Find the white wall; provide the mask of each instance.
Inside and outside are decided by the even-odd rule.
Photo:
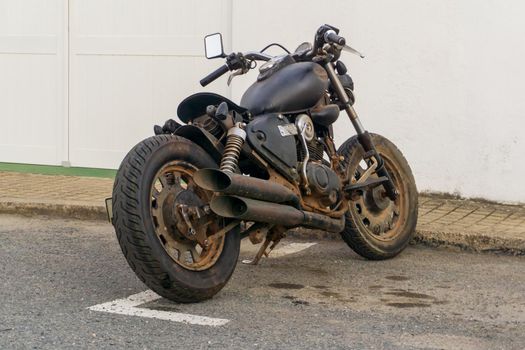
[[[356,83],[357,109],[366,128],[385,135],[398,145],[410,162],[420,190],[439,191],[503,201],[525,202],[525,186],[521,180],[525,165],[520,159],[525,153],[525,141],[521,133],[525,125],[525,99],[522,95],[525,78],[525,23],[522,19],[525,3],[517,0],[498,1],[480,0],[423,0],[375,1],[371,0],[279,1],[202,0],[196,1],[148,0],[0,0],[0,161],[47,164],[69,161],[71,165],[115,168],[128,149],[139,140],[152,134],[152,125],[174,116],[178,102],[190,93],[201,91],[197,80],[222,63],[202,58],[202,35],[221,30],[227,47],[240,51],[258,49],[275,40],[292,49],[302,41],[311,41],[319,24],[329,23],[339,27],[349,43],[366,54],[365,61],[348,54],[344,59]],[[237,101],[256,75],[235,78],[232,88],[226,87],[226,78],[221,78],[206,89],[230,95]],[[338,144],[355,133],[344,116],[335,125]]]
[[[175,116],[178,102],[199,89],[198,81],[204,73],[213,69],[216,63],[203,59],[203,36],[209,32],[220,31],[226,36],[231,36],[231,11],[229,0],[180,1],[160,0],[152,2],[144,0],[69,0],[70,38],[70,96],[69,145],[71,166],[116,168],[129,149],[142,139],[153,134],[153,125]],[[228,94],[228,88],[223,84],[212,87],[216,92]]]
[[[65,27],[67,17],[61,0],[42,1],[38,0],[0,0],[0,161],[7,162],[50,164],[58,164],[68,155],[63,140],[66,112],[66,84],[67,62],[64,45],[66,40]]]
[[[237,50],[257,49],[272,41],[282,42],[292,49],[302,41],[311,41],[316,28],[325,22],[339,27],[349,43],[366,54],[365,60],[346,54],[343,59],[355,81],[357,101],[356,108],[366,129],[385,135],[397,144],[407,157],[415,175],[419,190],[439,191],[503,201],[525,202],[525,162],[521,161],[525,153],[525,99],[524,95],[525,77],[525,2],[516,0],[501,1],[475,0],[440,0],[360,1],[334,0],[322,2],[322,6],[333,11],[322,11],[318,6],[319,2],[260,0],[256,2],[234,1],[233,47]],[[339,144],[354,133],[346,118],[339,118],[335,130]],[[233,86],[233,98],[239,98],[251,78],[244,77]]]

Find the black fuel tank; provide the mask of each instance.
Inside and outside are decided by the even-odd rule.
[[[274,73],[269,77],[250,86],[243,96],[240,105],[250,111],[253,115],[257,115],[265,113],[279,113],[301,111],[313,107],[322,97],[329,83],[326,71],[320,65],[310,62],[301,62],[286,66]]]

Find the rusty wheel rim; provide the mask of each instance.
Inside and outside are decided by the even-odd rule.
[[[390,241],[394,240],[402,233],[408,213],[408,206],[407,187],[401,180],[401,170],[396,167],[395,164],[387,155],[381,154],[385,166],[391,177],[398,194],[395,201],[390,200],[385,194],[383,186],[378,186],[373,189],[367,191],[349,207],[353,217],[357,219],[358,225],[363,229],[371,236],[380,241]],[[360,165],[358,165],[353,177],[352,181],[356,181],[365,169]],[[372,174],[371,177],[377,177],[377,174]]]
[[[194,232],[185,222],[177,209],[179,205],[204,206],[208,204],[212,194],[198,187],[193,180],[193,174],[199,169],[188,163],[177,160],[164,165],[156,174],[151,184],[150,197],[150,211],[156,236],[164,250],[174,262],[186,269],[196,271],[205,270],[213,266],[221,254],[224,244],[224,236],[214,238],[213,234],[219,230],[221,226],[218,221],[223,221],[216,218],[207,222],[206,227],[202,229],[201,233],[206,235],[206,245],[199,241]]]

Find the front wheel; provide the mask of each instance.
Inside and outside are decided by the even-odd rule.
[[[350,201],[349,209],[346,215],[346,221],[345,228],[341,233],[343,240],[356,252],[363,257],[374,260],[381,260],[390,258],[395,256],[405,249],[415,232],[418,210],[418,195],[415,181],[410,168],[404,156],[392,142],[380,135],[370,134],[377,151],[380,155],[398,193],[396,200],[392,201],[385,195],[383,185],[367,190],[356,201]],[[339,148],[338,153],[344,157],[344,164],[347,177],[351,183],[357,182],[364,174],[369,165],[363,158],[365,152],[355,135],[348,140]],[[378,177],[375,173],[370,177]]]
[[[237,228],[229,232],[225,232],[235,224],[214,215],[206,207],[213,193],[200,189],[193,180],[193,175],[199,168],[217,168],[216,163],[201,147],[186,139],[171,135],[157,135],[140,142],[128,153],[118,170],[113,189],[113,222],[119,243],[129,265],[143,282],[159,295],[177,302],[195,302],[211,298],[226,284],[235,269],[240,249],[240,237]]]

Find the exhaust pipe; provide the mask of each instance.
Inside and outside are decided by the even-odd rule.
[[[219,196],[212,199],[210,206],[213,212],[220,216],[239,219],[249,221],[263,222],[281,225],[287,227],[292,227],[303,226],[311,228],[322,229],[331,232],[340,232],[344,229],[345,221],[344,216],[339,219],[329,217],[325,215],[299,210],[291,206],[273,203],[252,199],[235,196]]]
[[[299,208],[299,198],[293,191],[282,185],[266,180],[233,173],[228,173],[218,169],[207,168],[199,170],[195,173],[193,178],[198,186],[207,190],[223,194],[232,195],[255,199],[267,202],[279,203],[290,202],[295,206]]]

